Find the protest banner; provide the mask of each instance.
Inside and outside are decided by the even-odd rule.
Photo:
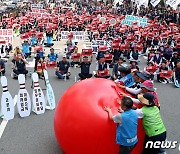
[[[0,39],[7,41],[6,42],[6,44],[11,43],[12,45],[13,41],[13,29],[0,29]]]
[[[133,23],[134,22],[138,22],[138,25],[143,27],[148,25],[147,22],[147,20],[149,19],[140,17],[131,15],[127,15],[126,14],[125,19],[122,20],[121,24],[123,25],[127,25],[131,26]]]
[[[43,4],[31,4],[31,9],[43,9]]]
[[[68,34],[71,33],[73,34],[73,40],[84,40],[84,36],[85,38],[84,33],[83,31],[71,31],[73,32],[66,31],[62,31],[61,34],[61,40],[67,40],[68,38]]]

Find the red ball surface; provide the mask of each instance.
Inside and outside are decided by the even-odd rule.
[[[92,78],[77,83],[70,87],[64,94],[60,100],[57,107],[55,112],[54,125],[55,134],[59,144],[63,150],[67,154],[118,154],[119,148],[115,141],[116,139],[116,125],[113,121],[109,120],[107,112],[103,108],[107,106],[112,108],[114,115],[117,111],[118,106],[117,100],[119,97],[117,91],[112,87],[117,85],[111,80]],[[139,141],[137,147],[133,150],[132,154],[136,154],[142,152],[144,133],[141,121],[139,121],[138,132],[138,137]]]

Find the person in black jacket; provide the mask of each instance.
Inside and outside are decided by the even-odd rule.
[[[5,63],[4,62],[1,58],[1,55],[0,58],[0,76],[3,75],[4,77],[5,71]]]
[[[114,65],[112,73],[112,79],[114,80],[122,78],[121,77],[119,69],[122,67],[123,67],[123,65],[124,59],[121,57],[120,57],[117,63]]]
[[[100,61],[99,59],[98,63],[96,67],[96,74],[94,76],[98,78],[109,78],[110,77],[109,70],[109,66],[105,61],[105,59],[103,55],[101,58],[100,56]]]
[[[179,60],[180,60],[180,55],[179,57],[178,52],[174,52],[172,58],[171,56],[170,65],[172,69],[176,66],[176,65]]]
[[[26,69],[26,65],[27,61],[24,59],[23,59],[21,54],[18,54],[17,57],[17,59],[12,61],[14,65],[13,68],[13,72],[18,76],[20,74],[24,74],[25,76],[28,72]]]
[[[91,78],[92,76],[92,74],[90,74],[90,68],[91,62],[88,62],[88,57],[86,56],[83,57],[83,62],[80,63],[81,71],[81,73],[79,73],[79,76],[81,80],[88,79],[86,78]]]
[[[56,74],[57,75],[59,79],[65,79],[63,78],[69,79],[70,74],[71,76],[70,69],[70,64],[67,60],[67,59],[66,55],[63,55],[63,60],[58,62],[56,69],[55,75]]]

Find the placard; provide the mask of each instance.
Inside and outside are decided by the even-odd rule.
[[[106,45],[106,41],[104,40],[92,40],[91,47],[94,53],[98,52],[98,46],[101,45]]]
[[[43,9],[43,4],[31,4],[31,9]]]
[[[12,45],[13,41],[13,29],[0,29],[0,39],[7,41],[6,42],[6,44],[11,43]]]
[[[84,40],[85,36],[84,38],[84,32],[82,31],[71,31],[73,32],[66,31],[62,31],[61,34],[61,39],[63,40],[67,40],[68,39],[68,35],[69,33],[73,33],[73,40]]]
[[[143,27],[148,25],[147,20],[149,19],[145,18],[144,18],[136,16],[130,15],[126,15],[125,19],[122,20],[121,24],[123,25],[127,25],[132,26],[133,22],[138,22],[138,25]]]

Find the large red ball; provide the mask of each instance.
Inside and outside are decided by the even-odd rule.
[[[113,108],[113,112],[117,114],[117,106],[118,108],[117,100],[119,97],[116,91],[112,86],[117,86],[114,82],[110,80],[93,78],[91,79],[84,80],[75,84],[66,91],[60,100],[56,109],[54,121],[54,126],[55,134],[59,144],[63,150],[67,154],[118,154],[119,148],[115,141],[116,137],[116,125],[113,121],[109,120],[107,112],[102,109],[106,106]],[[141,122],[140,120],[138,131],[138,137],[139,141],[137,147],[133,150],[133,154],[141,153],[143,144],[144,133]]]

